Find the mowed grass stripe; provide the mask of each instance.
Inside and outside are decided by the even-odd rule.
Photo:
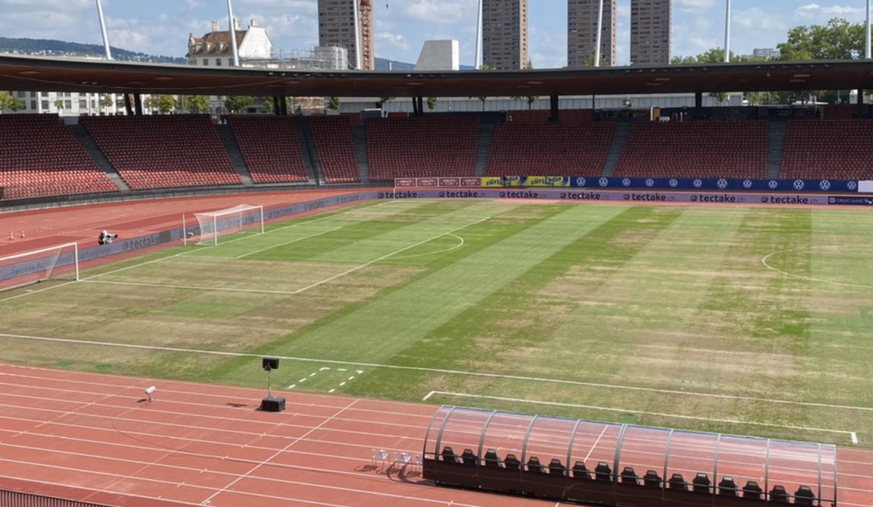
[[[543,294],[544,290],[576,268],[597,266],[606,260],[614,267],[628,261],[683,212],[679,210],[657,211],[647,207],[622,208],[613,216],[601,222],[523,273],[510,283],[436,329],[419,343],[393,358],[392,364],[442,368],[454,368],[495,373],[507,373],[506,364],[513,364],[512,374],[539,377],[553,377],[556,371],[562,371],[562,378],[585,380],[582,364],[590,364],[582,350],[584,336],[577,327],[568,341],[556,334],[580,303],[569,294]],[[356,395],[371,392],[392,392],[399,397],[414,399],[417,393],[410,390],[409,386],[430,391],[449,388],[459,392],[484,392],[508,395],[512,393],[542,397],[541,385],[529,384],[515,391],[506,390],[506,382],[498,379],[482,380],[412,372],[404,382],[394,382],[383,372],[377,372],[355,386]],[[621,235],[637,232],[645,239],[632,244],[621,244],[616,241]],[[531,407],[509,406],[510,410],[529,410]],[[573,322],[587,328],[588,322]]]
[[[331,323],[295,337],[287,350],[281,347],[276,350],[280,353],[302,348],[315,357],[330,357],[336,359],[385,362],[402,351],[415,344],[441,325],[523,274],[600,224],[623,211],[621,207],[584,208],[572,207],[562,212],[459,261],[411,282],[402,288],[376,300],[364,307]]]

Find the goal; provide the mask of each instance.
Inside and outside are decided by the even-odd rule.
[[[199,239],[196,245],[219,245],[220,238],[247,231],[253,231],[259,234],[264,234],[264,217],[263,206],[241,205],[235,207],[211,212],[195,213],[200,229]],[[188,243],[187,237],[185,243]]]
[[[44,281],[79,281],[79,258],[78,245],[73,242],[52,247],[8,256],[0,257],[0,291],[5,291]]]

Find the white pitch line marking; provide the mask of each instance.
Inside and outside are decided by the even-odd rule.
[[[427,395],[427,399],[433,394],[466,398],[485,399],[521,403],[527,403],[541,405],[598,410],[613,412],[631,413],[664,417],[711,422],[770,427],[819,432],[852,435],[851,431],[776,424],[737,420],[733,419],[713,418],[673,414],[618,408],[604,407],[592,405],[575,404],[503,397],[438,391],[433,391]]]
[[[329,389],[329,393],[334,393],[335,391],[335,389],[331,389],[330,391]]]
[[[317,373],[318,372],[314,372],[310,374],[309,377],[314,377]]]
[[[293,389],[295,388],[297,384],[292,384],[292,385],[287,388],[289,389]]]
[[[807,402],[710,393],[706,393],[610,384],[594,383],[562,379],[509,375],[470,371],[356,362],[291,356],[275,356],[280,359],[312,363],[325,363],[392,370],[424,372],[429,373],[524,381],[631,391],[731,400],[759,402],[868,412],[873,412],[873,407],[868,407]],[[131,344],[86,340],[0,333],[0,338],[6,338],[105,347],[113,347],[130,349],[188,353],[239,358],[243,357],[261,359],[263,355],[240,352],[210,350],[137,344]],[[363,374],[364,370],[355,370],[359,374]]]
[[[304,379],[300,379],[299,382],[302,383],[306,381],[308,379],[306,378],[302,378]]]
[[[422,398],[422,401],[426,401],[435,394],[437,394],[437,391],[432,391],[430,392]]]
[[[405,247],[358,266],[350,269],[298,290],[294,294],[298,294],[332,281],[339,278],[365,268],[383,260],[390,258],[400,253],[404,252],[442,237],[446,236],[463,229],[476,225],[492,218],[493,217],[489,216],[463,226],[458,227],[446,232],[439,234],[427,239]]]
[[[242,255],[235,257],[235,259],[243,259],[250,256],[284,246],[285,246],[308,239],[323,235],[328,233],[343,229],[343,227],[337,227],[325,231],[289,241],[258,250]]]
[[[329,367],[323,367],[318,371],[328,371],[332,369]]]
[[[346,382],[344,381],[339,384],[341,387],[346,385]]]
[[[851,436],[852,442],[854,445],[858,445],[859,443],[858,437],[856,432],[851,432]]]

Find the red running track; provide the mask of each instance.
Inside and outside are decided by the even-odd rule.
[[[256,410],[264,391],[251,389],[70,372],[0,364],[0,488],[126,507],[176,507],[194,505],[233,507],[266,504],[277,506],[367,507],[400,506],[520,507],[553,506],[553,502],[432,486],[417,473],[387,473],[382,464],[372,466],[372,447],[419,454],[427,426],[436,406],[293,392],[284,392],[288,402],[286,413],[266,413]],[[873,450],[839,449],[840,505],[868,507],[873,504]],[[157,385],[153,404],[142,399],[145,387]]]

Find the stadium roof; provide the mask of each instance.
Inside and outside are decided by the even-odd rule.
[[[858,60],[796,63],[780,62],[653,67],[625,67],[572,70],[475,71],[443,72],[300,71],[283,69],[216,68],[6,55],[0,55],[0,90],[31,91],[213,95],[383,97],[435,96],[442,97],[657,94],[702,92],[873,89],[873,61]]]

